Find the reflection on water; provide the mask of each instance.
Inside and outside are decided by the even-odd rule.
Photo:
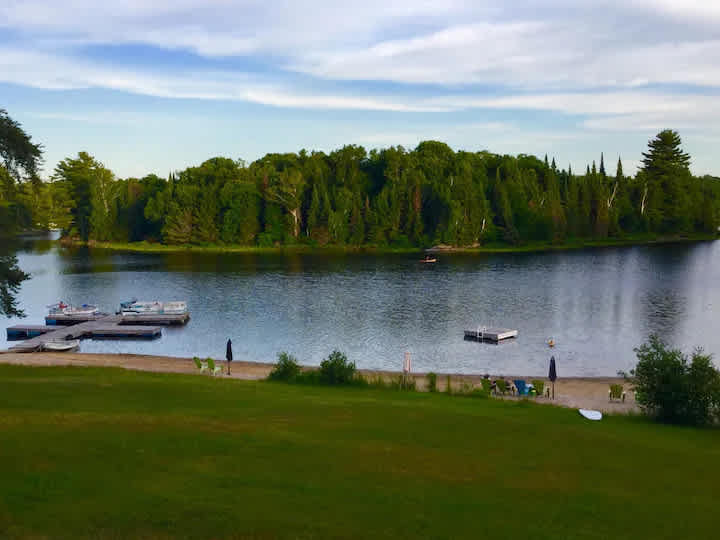
[[[610,375],[633,366],[635,348],[653,331],[686,350],[700,344],[711,352],[720,352],[720,338],[713,324],[720,308],[720,243],[622,248],[536,254],[444,255],[436,265],[419,265],[417,255],[370,256],[366,255],[151,254],[51,247],[47,241],[34,240],[16,246],[21,267],[34,277],[21,288],[20,299],[31,323],[41,323],[46,305],[60,300],[98,303],[108,311],[127,298],[188,300],[193,317],[187,328],[167,328],[162,339],[150,342],[84,341],[81,350],[223,357],[226,338],[232,337],[237,359],[272,361],[280,350],[290,351],[304,363],[316,364],[334,348],[342,349],[363,368],[400,369],[405,350],[412,351],[415,370],[538,375],[545,374],[550,354],[557,356],[560,375]],[[463,331],[479,324],[518,328],[519,339],[495,346],[463,340]],[[557,346],[550,351],[545,341],[553,335]]]

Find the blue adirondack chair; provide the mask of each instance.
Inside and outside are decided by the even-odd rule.
[[[525,381],[523,380],[515,380],[513,381],[517,391],[517,395],[528,395],[528,389]]]

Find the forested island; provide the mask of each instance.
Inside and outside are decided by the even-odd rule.
[[[411,151],[400,146],[369,151],[351,144],[327,154],[319,151],[267,155],[250,164],[220,156],[162,178],[153,173],[141,178],[118,178],[96,158],[83,151],[58,163],[47,182],[38,177],[43,151],[4,110],[0,110],[0,228],[5,231],[58,228],[68,242],[176,246],[241,246],[274,247],[293,246],[395,249],[424,248],[439,245],[460,248],[548,246],[673,237],[705,237],[717,234],[720,223],[720,179],[693,176],[689,170],[690,156],[682,150],[679,134],[666,129],[651,140],[636,176],[625,176],[620,158],[609,173],[603,155],[579,174],[557,166],[555,159],[453,150],[443,142],[424,141]]]

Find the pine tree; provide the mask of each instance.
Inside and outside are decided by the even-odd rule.
[[[606,181],[607,177],[604,164],[604,155],[601,151],[601,155],[600,166],[599,172],[602,178],[603,182]]]
[[[643,165],[642,172],[646,183],[645,188],[649,193],[649,205],[652,229],[658,228],[662,232],[685,232],[691,229],[691,177],[689,169],[690,156],[681,149],[681,139],[677,132],[670,130],[664,130],[648,143],[649,151],[643,153]]]

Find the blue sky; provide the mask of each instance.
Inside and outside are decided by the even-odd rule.
[[[371,148],[400,144],[411,148],[424,139],[444,140],[456,149],[548,155],[578,171],[604,151],[610,171],[620,154],[627,172],[634,172],[649,139],[662,128],[677,128],[693,158],[692,171],[720,175],[720,3],[707,0],[519,0],[515,1],[409,0],[346,2],[339,0],[128,0],[124,2],[85,0],[4,0],[0,6],[0,104],[46,147],[46,174],[63,158],[87,150],[122,177],[156,173],[163,175],[218,155],[252,161],[266,153],[311,149],[330,150],[351,142]]]

